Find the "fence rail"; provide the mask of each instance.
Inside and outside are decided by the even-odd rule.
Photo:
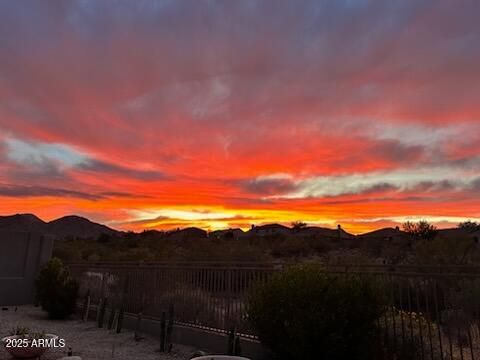
[[[240,335],[255,337],[255,333],[248,323],[246,307],[248,293],[254,285],[265,283],[273,274],[293,265],[282,263],[217,263],[199,262],[113,263],[69,263],[71,274],[80,281],[82,296],[89,290],[93,304],[106,297],[110,304],[124,304],[126,312],[157,318],[173,304],[175,309],[175,319],[179,323],[195,327],[201,327],[220,332],[227,332],[234,327]],[[470,266],[405,266],[371,265],[337,265],[324,267],[323,271],[336,276],[370,277],[382,282],[391,303],[378,323],[382,350],[396,355],[387,359],[480,360],[480,267]]]

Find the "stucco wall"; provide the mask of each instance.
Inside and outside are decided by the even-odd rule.
[[[37,233],[0,231],[0,306],[28,304],[33,303],[34,295],[34,281],[41,266],[50,259],[53,246],[53,239],[49,238]]]

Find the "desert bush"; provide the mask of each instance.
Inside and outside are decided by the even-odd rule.
[[[395,308],[399,310],[403,310],[408,312],[425,314],[431,321],[439,321],[438,316],[440,312],[447,308],[446,299],[446,294],[449,287],[448,281],[437,281],[430,279],[411,279],[398,277],[393,279],[391,284],[392,294],[392,303]]]
[[[375,351],[378,347],[377,340],[378,329],[376,323],[384,311],[387,299],[382,296],[380,283],[372,279],[345,274],[337,275],[324,273],[318,265],[307,265],[296,268],[292,268],[276,275],[268,282],[254,289],[249,299],[248,316],[261,341],[272,350],[278,359],[293,360],[317,359],[324,360],[351,360],[354,353],[357,360],[374,358]]]
[[[304,257],[310,255],[312,255],[313,251],[309,246],[307,241],[301,238],[296,238],[292,237],[284,240],[279,243],[276,247],[272,248],[271,254],[275,257],[285,258],[292,257]]]
[[[469,231],[476,231],[480,230],[480,223],[479,223],[475,221],[467,220],[469,221],[462,222],[458,224],[458,228],[461,229]]]
[[[79,285],[74,279],[70,277],[68,270],[63,264],[61,260],[57,258],[53,258],[43,267],[36,281],[36,291],[37,297],[42,309],[46,311],[51,319],[62,319],[68,316],[74,312]]]
[[[166,289],[157,297],[154,304],[147,304],[152,307],[151,312],[158,311],[157,316],[160,316],[162,311],[166,311],[172,303],[175,307],[175,312],[177,320],[203,325],[222,327],[221,318],[216,315],[222,311],[222,303],[221,299],[217,299],[209,293],[188,284],[182,284],[174,291]]]
[[[436,236],[438,232],[436,227],[425,220],[422,220],[415,223],[408,221],[403,224],[403,230],[417,240],[433,240]]]
[[[74,246],[71,245],[71,243],[66,241],[64,242],[56,241],[54,247],[53,252],[53,256],[61,259],[65,261],[78,261],[82,259],[82,255],[80,250]]]
[[[335,266],[336,265],[351,265],[374,264],[376,259],[371,258],[366,254],[356,250],[345,251],[343,250],[335,250],[330,252],[324,256],[324,260],[326,264]]]
[[[320,239],[316,238],[310,238],[312,239],[308,239],[308,246],[317,254],[323,254],[328,252],[334,249],[334,244],[333,244],[327,240]]]
[[[424,240],[417,243],[413,250],[413,260],[417,263],[421,264],[444,265],[463,265],[477,262],[479,253],[476,244],[472,238],[466,237],[457,237],[453,238],[437,238],[432,241]]]
[[[380,321],[381,327],[381,331],[384,337],[382,342],[383,348],[381,360],[408,360],[441,359],[441,353],[437,335],[439,330],[437,324],[431,321],[421,313],[409,311],[403,311],[394,308],[384,316]]]

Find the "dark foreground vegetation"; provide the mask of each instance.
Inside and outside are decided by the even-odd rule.
[[[61,260],[57,258],[53,258],[42,268],[35,283],[35,288],[37,300],[43,309],[47,312],[50,319],[64,319],[73,313],[75,309],[76,301],[79,288],[78,282],[70,276],[68,268],[63,264]]]
[[[340,276],[323,272],[318,266],[311,265],[298,268],[294,268],[276,275],[266,284],[255,289],[251,297],[248,312],[251,323],[258,332],[260,340],[273,351],[277,359],[284,360],[301,359],[350,360],[355,353],[355,359],[362,360],[376,359],[380,345],[378,322],[386,308],[387,298],[380,282],[370,278],[361,278],[353,276]]]
[[[429,223],[421,221],[417,223],[407,223],[401,228],[387,228],[356,236],[347,233],[340,228],[335,230],[309,227],[297,222],[291,228],[278,225],[261,226],[244,233],[240,229],[209,233],[194,228],[165,232],[152,230],[139,233],[103,233],[96,237],[84,238],[69,236],[57,240],[55,244],[54,255],[66,261],[240,261],[265,261],[314,260],[326,263],[428,264],[477,264],[480,260],[480,254],[478,241],[480,233],[478,224],[471,222],[461,224],[456,229],[438,230]]]
[[[423,274],[419,277],[411,274],[399,273],[395,276],[377,273],[359,272],[340,273],[328,271],[325,267],[311,264],[290,268],[273,276],[264,284],[254,287],[249,300],[248,319],[262,341],[274,354],[274,359],[283,360],[317,359],[322,360],[375,360],[474,359],[479,357],[478,278],[459,274],[455,276],[451,273],[446,276]]]
[[[250,336],[258,335],[261,341],[275,353],[277,360],[331,360],[354,359],[387,360],[413,360],[438,359],[467,360],[480,358],[479,306],[480,282],[478,278],[478,268],[442,267],[442,273],[436,266],[433,270],[420,266],[397,267],[387,266],[325,266],[321,264],[286,265],[273,264],[241,265],[218,263],[160,263],[152,264],[85,263],[69,265],[73,274],[80,283],[82,303],[102,304],[106,321],[118,311],[162,319],[167,314],[174,314],[175,320],[185,325],[205,327],[213,331]]]

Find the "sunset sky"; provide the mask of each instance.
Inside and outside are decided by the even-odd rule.
[[[77,214],[119,229],[168,228],[195,226],[211,229],[301,220],[313,225],[334,227],[338,224],[355,233],[423,218],[446,228],[466,219],[480,220],[480,1],[385,1],[341,0],[323,1],[176,1],[0,1],[0,214],[33,213],[47,221],[68,214]]]

